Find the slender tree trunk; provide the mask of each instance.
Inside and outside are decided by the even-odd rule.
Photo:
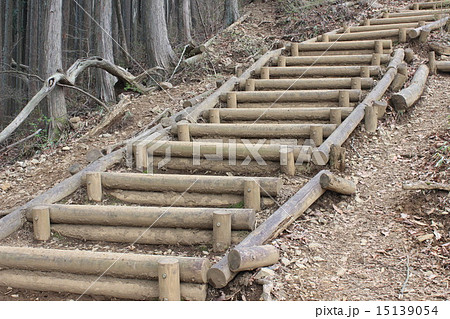
[[[46,21],[48,21],[44,44],[45,73],[47,77],[55,73],[58,69],[62,69],[62,0],[48,0],[47,13]],[[57,138],[67,121],[67,112],[63,89],[60,87],[56,87],[48,97],[48,108],[51,121],[52,119],[50,137],[53,139]]]
[[[192,42],[192,38],[191,31],[192,27],[191,12],[191,0],[183,0],[183,11],[182,9],[183,15],[183,29],[184,37],[186,42]]]
[[[130,57],[128,47],[127,39],[125,31],[124,22],[124,20],[122,12],[121,0],[114,0],[116,14],[118,30],[119,34],[121,49],[126,64],[130,66]]]
[[[0,16],[0,70],[3,70],[3,47],[4,25],[4,14],[3,14],[1,15]],[[1,96],[0,97],[0,129],[4,129],[3,128],[4,110],[3,103]],[[3,92],[4,82],[4,78],[5,80],[4,74],[0,75],[0,92]],[[5,12],[5,10],[4,1],[0,1],[0,12]]]
[[[96,19],[101,26],[97,28],[96,37],[97,55],[114,64],[112,33],[112,0],[103,0],[95,3],[95,15]],[[98,71],[97,84],[97,92],[101,99],[107,103],[115,101],[114,85],[116,81],[115,77],[102,70]]]
[[[35,49],[39,46],[38,45],[39,27],[38,23],[39,19],[39,8],[38,4],[39,0],[29,0],[29,14],[28,27],[29,31],[28,46],[29,55],[28,64],[30,68],[30,72],[34,74],[39,74],[38,55],[38,50]],[[30,83],[28,93],[28,97],[30,98],[36,94],[39,89],[40,83],[34,79],[30,79]]]
[[[238,0],[225,0],[224,20],[225,27],[226,26],[228,26],[235,22],[239,17],[239,7]]]
[[[3,60],[2,69],[7,70],[11,67],[12,59],[13,37],[13,18],[14,0],[6,0],[5,7],[5,18],[4,29]],[[7,94],[2,103],[7,115],[11,115],[8,112],[11,106],[11,98],[10,94]],[[4,74],[4,86],[9,92],[12,88],[13,83],[10,76]]]
[[[165,18],[164,5],[164,0],[150,0],[144,1],[145,23],[145,28],[147,52],[147,59],[148,63],[151,67],[158,66],[168,69],[174,65],[176,59],[174,51],[173,51],[168,38],[167,26]]]

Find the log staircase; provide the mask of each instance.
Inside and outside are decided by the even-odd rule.
[[[448,14],[448,10],[440,9],[441,4],[448,7],[449,1],[413,3],[411,10],[383,14],[380,18],[365,20],[361,26],[347,26],[302,43],[293,43],[274,54],[266,65],[254,69],[253,76],[235,81],[233,88],[222,93],[214,107],[185,113],[182,120],[128,145],[128,164],[133,156],[135,173],[111,172],[92,172],[85,175],[88,205],[67,205],[55,203],[35,206],[27,211],[26,219],[33,223],[35,240],[47,241],[54,234],[81,240],[153,245],[208,245],[216,252],[226,252],[230,247],[249,248],[263,244],[276,236],[299,216],[329,188],[320,183],[320,177],[329,172],[323,171],[314,177],[287,202],[256,228],[256,214],[263,208],[275,206],[282,186],[280,175],[294,176],[307,165],[324,165],[331,159],[334,168],[341,166],[345,158],[341,146],[364,117],[367,131],[375,131],[377,119],[383,116],[386,105],[378,102],[397,75],[406,76],[403,65],[403,49],[394,50],[396,43],[407,42],[409,31],[437,20],[439,14]],[[212,267],[208,258],[90,252],[71,249],[67,250],[9,247],[0,246],[0,285],[31,290],[65,292],[141,300],[207,300],[207,282],[217,288],[224,287],[239,272],[230,270],[226,256]],[[105,196],[119,201],[121,205],[102,205]]]

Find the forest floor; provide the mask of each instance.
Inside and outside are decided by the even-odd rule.
[[[388,112],[375,134],[369,134],[359,127],[344,145],[347,151],[347,167],[343,174],[357,183],[357,196],[348,197],[327,193],[272,244],[281,249],[281,262],[271,267],[275,271],[273,297],[278,300],[450,300],[450,209],[448,192],[430,191],[405,191],[401,189],[402,182],[424,180],[449,181],[449,154],[439,149],[448,144],[450,133],[450,77],[446,75],[434,75],[429,77],[427,90],[412,110],[404,114]],[[207,57],[198,65],[184,69],[173,78],[174,87],[166,93],[161,91],[133,99],[128,115],[97,137],[68,139],[65,144],[45,149],[31,158],[12,161],[12,154],[1,154],[0,175],[0,214],[6,214],[13,208],[23,204],[69,176],[68,168],[75,163],[85,166],[89,163],[85,155],[92,149],[102,149],[132,136],[166,108],[176,111],[181,109],[184,100],[214,88],[217,79],[227,79],[233,74],[236,64],[245,68],[255,61],[264,49],[270,49],[276,39],[302,40],[335,28],[344,21],[360,21],[364,15],[371,14],[380,8],[334,6],[330,9],[320,8],[312,12],[288,12],[287,8],[281,9],[277,0],[261,4],[251,4],[243,10],[250,13],[249,17],[237,27],[218,36]],[[254,282],[254,272],[247,272],[239,276],[224,290],[210,290],[211,300],[258,300],[262,288]],[[61,300],[76,299],[77,295],[26,291],[0,286],[0,300]],[[109,251],[113,245],[60,240],[56,239],[43,246],[62,249],[79,245],[79,249]],[[28,225],[0,244],[23,246],[32,242],[31,229]],[[79,137],[97,124],[86,116],[78,133]],[[424,57],[424,48],[412,44],[418,55],[414,65],[410,66],[411,72]],[[113,251],[126,251],[129,247],[116,245]],[[438,154],[446,156],[446,160],[437,165]],[[96,300],[105,298],[84,296],[82,300]],[[389,1],[392,7],[403,1]],[[199,247],[196,254],[203,255],[203,251]],[[377,1],[385,6],[388,1]],[[297,180],[306,180],[304,175]],[[34,241],[33,246],[42,246]]]

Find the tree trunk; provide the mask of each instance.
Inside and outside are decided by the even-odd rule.
[[[175,63],[176,58],[169,41],[164,9],[164,0],[151,0],[147,1],[144,1],[145,23],[145,28],[147,52],[147,59],[149,66],[154,67],[158,66],[167,70],[171,68]]]
[[[12,60],[13,34],[13,14],[14,0],[7,0],[5,4],[4,31],[3,47],[2,51],[3,53],[2,70],[7,70],[10,68]],[[10,77],[7,75],[3,75],[3,81],[4,89],[8,90],[6,95],[3,99],[2,104],[5,111],[6,115],[9,115],[8,109],[9,109],[11,105],[11,101],[9,91],[12,85]],[[1,92],[4,94],[4,90]]]
[[[183,11],[182,9],[183,15],[183,29],[184,37],[186,42],[192,42],[191,27],[192,29],[191,14],[191,0],[183,0]]]
[[[239,12],[239,7],[238,0],[226,0],[225,3],[224,20],[224,24],[226,28],[228,26],[237,21],[240,15]]]
[[[47,17],[46,21],[49,22],[47,28],[44,42],[45,74],[48,77],[55,73],[58,69],[62,69],[62,0],[49,0],[47,8]],[[53,138],[57,137],[62,129],[67,120],[67,112],[63,89],[60,87],[56,87],[48,96],[48,108],[51,121],[51,126],[50,137]]]
[[[114,0],[116,14],[118,29],[120,41],[121,49],[125,61],[127,65],[130,65],[130,57],[129,53],[127,39],[124,24],[124,20],[122,12],[121,0]]]
[[[112,0],[103,0],[95,3],[95,17],[100,26],[97,27],[96,38],[96,53],[104,59],[114,64],[112,33]],[[111,75],[99,69],[97,80],[97,92],[101,99],[107,103],[115,101],[114,86],[116,79]]]

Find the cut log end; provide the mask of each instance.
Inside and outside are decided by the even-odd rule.
[[[215,288],[221,288],[225,287],[228,283],[227,277],[224,272],[220,269],[216,268],[212,268],[208,270],[208,283]]]
[[[320,179],[320,184],[323,189],[331,190],[332,191],[345,195],[351,195],[356,193],[356,185],[352,182],[342,178],[334,175],[328,172],[326,172],[321,174]]]

